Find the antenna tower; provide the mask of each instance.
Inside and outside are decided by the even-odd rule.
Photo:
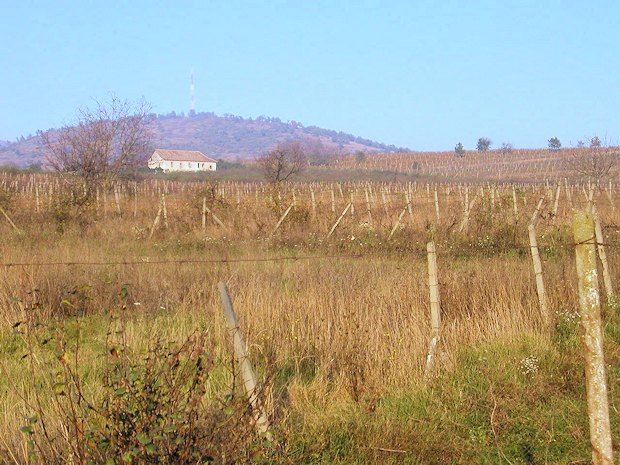
[[[193,70],[191,71],[190,80],[190,105],[189,116],[194,116],[195,114],[195,94],[194,79]]]

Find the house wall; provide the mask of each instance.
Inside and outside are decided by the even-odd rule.
[[[216,171],[216,163],[210,162],[199,162],[177,161],[171,161],[159,159],[159,160],[151,158],[148,162],[149,168],[154,169],[160,168],[165,171],[184,171],[188,172],[211,171]]]

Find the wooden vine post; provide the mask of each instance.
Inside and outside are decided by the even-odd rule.
[[[594,207],[592,211],[594,219],[596,240],[599,258],[600,258],[602,266],[603,280],[608,301],[614,299],[614,294],[605,247],[604,242],[604,238],[600,221],[596,208]]]
[[[409,202],[403,209],[397,219],[388,237],[388,241],[390,240],[396,231],[398,227],[401,223],[403,217],[409,206]]]
[[[512,188],[513,208],[514,213],[515,217],[515,220],[518,219],[518,211],[517,196],[515,188],[513,184]]]
[[[266,413],[258,398],[256,377],[249,358],[246,345],[241,334],[240,328],[226,284],[220,281],[218,285],[227,326],[232,336],[235,361],[239,367],[245,392],[248,398],[253,414],[255,421],[255,425],[259,433],[271,440],[271,436],[269,430],[269,421]]]
[[[165,228],[168,229],[169,225],[168,224],[168,217],[166,203],[165,194],[161,194],[161,199],[163,216]]]
[[[280,218],[273,230],[272,229],[271,235],[275,234],[275,233],[293,208],[294,208],[295,204],[294,201],[285,211],[281,217]]]
[[[206,220],[207,210],[206,212],[207,205],[207,201],[206,197],[203,197],[202,202],[202,231],[204,232],[206,228]]]
[[[16,232],[20,233],[21,231],[15,224],[13,221],[6,212],[5,210],[0,207],[0,212],[6,219],[12,227]]]
[[[149,239],[151,239],[157,226],[159,223],[162,212],[163,206],[162,207],[162,203],[160,200],[158,211],[155,218],[149,235]]]
[[[339,217],[330,230],[327,236],[326,235],[326,240],[330,238],[334,231],[348,211],[352,204],[350,202],[345,208]]]
[[[373,222],[372,217],[371,203],[370,202],[368,190],[365,190],[365,196],[367,212],[368,220],[368,222],[371,226]]]
[[[311,197],[312,213],[312,217],[315,218],[316,216],[316,203],[314,190],[311,187],[310,193],[311,191]]]
[[[581,312],[581,323],[583,330],[587,402],[590,428],[590,438],[592,449],[592,460],[594,465],[613,465],[612,444],[607,393],[607,382],[605,368],[598,282],[596,258],[595,231],[593,216],[589,213],[578,211],[574,213],[573,226],[574,239],[576,244],[576,265],[578,277],[579,300]]]
[[[424,378],[427,379],[431,370],[436,351],[440,338],[440,325],[441,321],[440,308],[440,299],[438,277],[436,255],[436,249],[434,241],[427,242],[427,251],[429,286],[431,321],[431,338],[427,354]]]
[[[207,204],[203,204],[205,209],[208,214],[210,214],[213,219],[215,223],[222,227],[226,227],[225,226],[221,220],[217,217],[215,213],[212,212],[206,205]]]
[[[537,293],[539,303],[539,307],[546,327],[549,323],[549,315],[547,299],[543,278],[543,274],[542,265],[539,252],[534,224],[530,224],[528,227],[529,239],[535,277]]]

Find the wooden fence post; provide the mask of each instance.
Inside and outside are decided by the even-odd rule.
[[[207,209],[206,201],[206,197],[203,197],[202,208],[202,231],[204,232],[206,228],[206,207]]]
[[[38,184],[35,184],[35,201],[36,213],[39,213],[40,211],[40,201]]]
[[[169,225],[168,224],[168,220],[167,209],[166,205],[165,194],[162,194],[161,197],[162,208],[164,221],[165,228],[168,229]]]
[[[224,227],[225,227],[222,221],[205,205],[205,210],[206,208],[207,213],[211,214],[211,215],[213,219],[219,226]]]
[[[405,192],[406,207],[408,211],[411,222],[413,223],[414,218],[413,215],[411,203],[411,198],[408,191]]]
[[[160,218],[162,211],[162,203],[160,202],[158,211],[155,218],[152,226],[151,231],[149,235],[149,239],[151,239],[158,224],[160,220]]]
[[[326,240],[329,239],[338,225],[342,219],[346,214],[352,204],[350,202],[345,208],[340,216],[334,224],[326,237]]]
[[[599,216],[595,207],[593,207],[592,211],[594,219],[596,241],[598,250],[598,254],[601,261],[605,290],[608,301],[614,298],[614,294],[613,289],[605,247],[603,234]]]
[[[537,293],[539,303],[539,307],[546,327],[549,323],[549,315],[547,299],[543,278],[541,261],[537,241],[535,227],[531,223],[528,227],[529,239],[535,277]]]
[[[463,219],[460,225],[459,229],[459,233],[463,232],[467,227],[469,222],[471,212],[477,199],[477,195],[472,201],[470,204],[467,200],[468,206],[469,207],[465,210]]]
[[[432,365],[440,338],[440,326],[441,322],[440,305],[440,299],[435,245],[434,241],[430,241],[427,244],[428,275],[430,300],[431,322],[431,338],[427,354],[424,379],[428,378]]]
[[[226,323],[233,338],[234,356],[239,367],[245,391],[252,409],[255,421],[255,425],[259,433],[264,434],[268,439],[272,439],[269,430],[269,421],[266,413],[263,407],[258,401],[257,382],[248,354],[246,345],[241,334],[238,322],[226,284],[220,281],[218,287],[220,292]]]
[[[561,185],[558,183],[557,189],[556,191],[553,209],[553,217],[555,218],[557,215],[558,208],[559,204],[559,200],[560,196]]]
[[[369,190],[365,189],[365,196],[367,212],[369,225],[372,225],[373,222],[372,217],[371,205],[369,197],[368,191]]]
[[[136,184],[134,187],[133,210],[133,217],[136,218],[137,216],[138,195],[138,189]]]
[[[9,216],[5,211],[5,210],[0,207],[0,211],[10,224],[16,232],[20,233],[21,231],[15,224]]]
[[[272,231],[271,234],[272,235],[275,233],[280,226],[291,210],[294,207],[295,203],[294,201],[286,210],[281,217]]]
[[[516,220],[518,217],[518,208],[516,190],[513,184],[512,188],[513,206],[513,207],[515,218]]]
[[[314,190],[311,187],[310,193],[311,191],[311,195],[312,213],[312,217],[315,218],[316,216],[316,203]]]
[[[530,225],[535,226],[538,216],[539,212],[544,201],[544,194],[539,200],[530,220]]]
[[[578,277],[579,300],[581,312],[581,322],[583,329],[583,335],[585,362],[586,387],[593,465],[613,465],[613,457],[607,391],[607,384],[605,368],[600,310],[600,303],[596,260],[595,231],[594,221],[591,214],[579,211],[574,213],[573,226],[574,239],[576,244],[576,265]]]
[[[389,235],[388,240],[390,240],[393,235],[400,224],[403,217],[408,208],[409,204],[408,202],[407,204],[401,212],[396,221]]]
[[[114,193],[115,203],[117,215],[119,217],[123,216],[122,215],[120,203],[120,195],[119,191],[118,186],[114,186]]]

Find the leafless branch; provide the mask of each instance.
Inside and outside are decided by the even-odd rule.
[[[308,162],[302,146],[299,142],[289,142],[291,143],[280,144],[270,151],[260,156],[257,160],[265,178],[268,182],[276,184],[287,180],[303,171]]]
[[[148,127],[149,107],[144,101],[134,103],[111,96],[108,100],[96,103],[93,108],[83,108],[78,111],[76,124],[64,126],[57,131],[49,131],[39,134],[47,151],[46,161],[51,167],[60,172],[69,173],[79,176],[87,184],[112,181],[129,168],[133,168],[143,161],[149,147],[152,135]]]
[[[611,175],[620,158],[620,149],[617,147],[604,147],[594,146],[587,149],[583,149],[576,152],[571,158],[570,163],[576,174],[598,181],[603,180]]]

